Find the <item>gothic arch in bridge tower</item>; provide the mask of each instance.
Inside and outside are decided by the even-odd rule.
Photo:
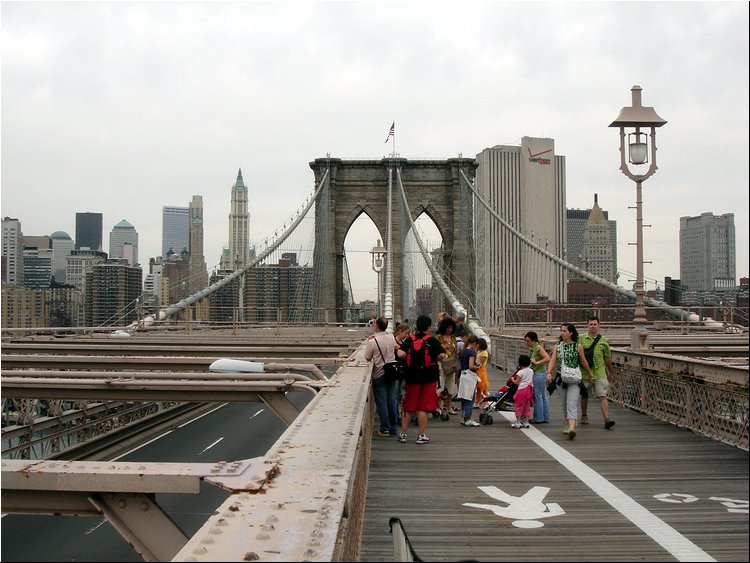
[[[343,268],[345,255],[344,242],[351,226],[362,213],[367,214],[378,230],[384,245],[391,253],[393,288],[393,314],[396,319],[405,318],[406,312],[403,272],[403,242],[410,228],[409,216],[414,222],[423,212],[434,222],[443,239],[448,276],[445,280],[451,290],[461,286],[460,295],[473,302],[475,283],[475,257],[472,230],[472,195],[461,176],[462,170],[472,182],[478,163],[473,159],[459,157],[443,160],[411,160],[400,158],[386,158],[379,160],[345,160],[334,158],[320,158],[310,163],[317,185],[330,168],[326,182],[315,203],[315,244],[313,261],[316,272],[316,304],[326,309],[328,321],[343,322],[346,304],[344,293]],[[390,243],[387,234],[389,177],[391,184],[392,223]],[[397,169],[400,173],[409,208],[408,213],[404,208],[400,190]],[[468,310],[472,303],[462,303]]]

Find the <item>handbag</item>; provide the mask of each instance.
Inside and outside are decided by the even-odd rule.
[[[556,389],[557,385],[561,383],[561,377],[559,373],[557,373],[553,379],[547,385],[547,392],[551,395],[553,394]]]
[[[582,380],[582,375],[581,371],[579,367],[570,367],[565,365],[561,365],[561,378],[564,383],[571,384],[579,384]]]
[[[401,380],[405,378],[405,368],[403,363],[399,361],[386,362],[382,351],[376,338],[374,338],[377,347],[384,362],[384,376],[387,383]]]
[[[454,355],[448,357],[438,361],[443,370],[443,372],[446,376],[455,375],[458,371],[458,364],[456,356]]]

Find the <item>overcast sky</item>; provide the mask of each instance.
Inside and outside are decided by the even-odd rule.
[[[124,218],[138,230],[140,262],[161,254],[161,206],[187,206],[193,194],[203,195],[206,261],[210,268],[218,263],[222,247],[227,244],[231,188],[240,167],[249,190],[252,241],[262,240],[298,208],[314,186],[309,162],[320,157],[379,159],[387,154],[386,133],[395,119],[396,149],[405,159],[472,156],[496,144],[519,144],[522,136],[554,138],[556,154],[566,156],[568,208],[590,208],[595,193],[618,227],[618,266],[623,272],[635,272],[635,184],[619,171],[619,134],[608,126],[631,101],[631,86],[643,87],[643,103],[669,122],[657,132],[658,172],[644,183],[644,254],[646,279],[679,278],[679,218],[704,213],[735,213],[738,277],[748,275],[748,2],[740,2],[296,2],[70,2],[2,2],[2,215],[20,219],[25,235],[48,235],[60,229],[75,237],[75,212],[103,212],[105,252],[112,227]],[[366,273],[376,232],[371,223],[351,251],[363,256]],[[375,277],[371,272],[361,280],[352,272],[356,299],[374,296]]]

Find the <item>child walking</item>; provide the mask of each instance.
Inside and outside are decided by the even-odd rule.
[[[473,335],[466,337],[465,348],[460,358],[460,363],[461,371],[457,396],[461,402],[462,425],[467,426],[480,426],[479,423],[471,419],[474,400],[475,391],[479,378],[475,372],[480,368],[476,361],[477,347],[477,337]]]
[[[476,373],[479,378],[476,388],[474,403],[474,408],[480,408],[486,397],[489,393],[489,385],[487,372],[487,368],[489,361],[488,342],[483,338],[478,338],[477,343],[477,347],[476,362],[479,367]]]
[[[519,368],[512,378],[514,384],[518,384],[518,388],[514,396],[516,421],[510,425],[513,428],[529,428],[528,418],[531,416],[531,406],[533,398],[533,379],[534,371],[530,368],[531,362],[529,355],[520,355],[518,359],[518,364]]]

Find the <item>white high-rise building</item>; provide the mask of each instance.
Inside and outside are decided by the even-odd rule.
[[[109,258],[126,258],[130,266],[135,266],[138,262],[138,234],[134,227],[124,219],[115,225],[110,233],[109,242]]]
[[[66,283],[66,277],[67,257],[74,249],[74,242],[66,232],[62,231],[56,231],[50,235],[53,253],[53,258],[52,265],[55,282],[61,284]]]
[[[565,157],[554,154],[554,139],[523,137],[520,146],[500,145],[485,149],[476,156],[478,164],[475,185],[482,197],[504,221],[545,250],[558,256],[563,256],[565,237],[566,200]],[[477,312],[482,322],[492,324],[497,318],[499,309],[511,304],[547,301],[566,302],[566,272],[561,266],[554,264],[524,244],[498,221],[481,203],[475,201],[475,241],[485,241],[478,245],[476,258]]]
[[[14,218],[6,217],[2,219],[2,283],[7,283],[21,287],[23,284],[23,237],[20,220]]]
[[[690,291],[722,291],[735,288],[737,284],[736,275],[736,248],[734,218],[734,213],[714,215],[708,211],[698,216],[692,217],[686,216],[680,218],[680,275],[682,289]]]
[[[235,270],[241,269],[248,263],[250,254],[249,243],[249,223],[248,200],[248,189],[245,185],[242,176],[241,169],[239,169],[236,181],[231,190],[231,211],[229,217],[229,263],[230,269]]]

